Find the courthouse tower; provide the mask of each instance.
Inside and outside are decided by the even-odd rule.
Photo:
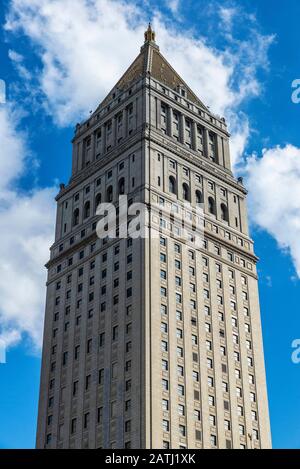
[[[62,185],[57,198],[57,214],[55,238],[49,262],[37,439],[37,448],[268,448],[271,444],[256,268],[257,259],[248,231],[246,207],[246,192],[241,179],[236,180],[231,171],[229,137],[225,120],[213,114],[195,94],[160,53],[153,30],[149,26],[139,55],[92,115],[83,123],[76,126],[73,147],[72,176],[67,186]],[[136,239],[129,238],[99,239],[96,233],[96,208],[102,202],[118,203],[118,194],[128,194],[129,205],[137,201],[161,206],[161,211],[151,215],[147,227],[158,234],[157,238]],[[187,241],[181,238],[176,214],[183,208],[185,218],[195,223],[193,209],[198,204],[204,204],[204,239],[200,246],[193,245],[193,233]],[[173,216],[164,218],[165,209],[172,212]],[[188,201],[192,209],[185,208]]]

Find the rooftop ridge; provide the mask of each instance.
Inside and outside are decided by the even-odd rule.
[[[181,88],[185,89],[187,99],[208,111],[208,108],[197,96],[166,59],[161,53],[158,46],[155,41],[155,33],[151,26],[150,22],[148,28],[144,33],[145,41],[141,48],[140,52],[115,85],[98,106],[95,112],[96,113],[110,102],[114,94],[118,92],[118,90],[124,91],[128,88],[138,79],[149,74],[163,85],[168,87],[174,91],[179,92]]]

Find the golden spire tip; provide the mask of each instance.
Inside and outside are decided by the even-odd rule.
[[[144,35],[145,37],[145,43],[148,42],[155,42],[155,33],[152,29],[151,22],[149,22],[148,27]]]

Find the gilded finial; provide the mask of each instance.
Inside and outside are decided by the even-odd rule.
[[[145,43],[150,41],[155,42],[155,33],[152,29],[150,21],[148,27],[148,28],[145,33],[144,35],[145,37]]]

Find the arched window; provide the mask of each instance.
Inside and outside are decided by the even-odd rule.
[[[112,202],[113,198],[113,189],[111,185],[107,188],[106,195],[106,201],[108,202]]]
[[[173,194],[176,194],[176,181],[174,177],[172,176],[170,176],[169,179],[169,192]]]
[[[203,202],[202,193],[200,190],[196,190],[196,194],[195,192],[196,198],[196,203],[199,204]]]
[[[80,209],[76,208],[73,213],[73,226],[75,226],[79,224],[79,210]]]
[[[213,197],[209,197],[208,200],[208,209],[210,214],[216,215],[216,212],[215,201]]]
[[[227,208],[226,204],[222,203],[221,206],[221,219],[225,221],[229,221],[228,206]]]
[[[190,193],[189,186],[185,183],[183,183],[182,190],[183,199],[187,201],[190,201]]]
[[[101,202],[101,193],[98,193],[95,198],[95,213],[97,210],[98,206]]]
[[[121,178],[118,183],[118,194],[121,195],[125,193],[125,182],[124,178]]]
[[[90,203],[91,202],[87,201],[84,206],[84,219],[88,218],[90,215]]]

